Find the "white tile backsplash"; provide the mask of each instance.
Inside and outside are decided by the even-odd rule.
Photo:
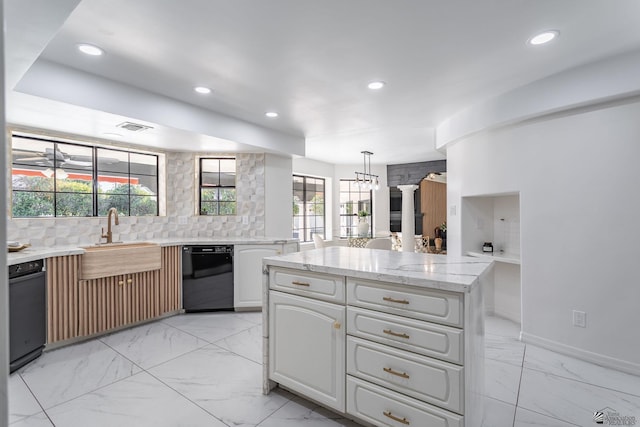
[[[196,215],[197,198],[196,153],[177,153],[167,152],[166,157],[166,209],[167,215],[155,217],[119,217],[119,225],[113,227],[113,239],[126,241],[178,237],[263,237],[265,228],[264,172],[265,168],[265,154],[242,153],[236,155],[236,174],[237,216],[223,216],[217,217]],[[94,244],[100,240],[101,228],[106,226],[106,218],[74,218],[9,218],[7,226],[8,240],[31,244],[36,247],[67,246]],[[179,224],[179,217],[186,218],[186,224]],[[248,223],[243,225],[242,216],[248,217]]]

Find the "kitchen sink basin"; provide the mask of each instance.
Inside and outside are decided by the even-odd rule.
[[[90,279],[155,270],[159,269],[161,264],[161,249],[159,245],[155,243],[145,242],[118,243],[102,244],[84,247],[85,253],[81,256],[80,279]]]

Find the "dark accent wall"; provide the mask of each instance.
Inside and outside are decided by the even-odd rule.
[[[408,185],[412,184],[419,185],[422,179],[430,173],[442,172],[446,172],[446,160],[440,160],[436,161],[423,162],[392,165],[387,165],[387,185],[390,187],[395,187],[399,185]]]

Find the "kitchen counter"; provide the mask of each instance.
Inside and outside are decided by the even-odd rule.
[[[298,239],[290,238],[258,237],[254,238],[238,237],[177,237],[173,238],[144,240],[142,241],[156,243],[162,246],[203,245],[240,245],[263,244],[276,244],[297,243]],[[92,244],[85,244],[80,247],[72,246],[68,246],[47,248],[29,247],[18,252],[13,252],[7,253],[7,265],[11,265],[46,258],[57,256],[78,255],[82,254],[86,251],[82,248]],[[126,241],[123,243],[133,243],[133,241]]]
[[[342,275],[367,279],[385,281],[420,287],[426,287],[467,293],[471,287],[478,284],[478,277],[492,264],[491,260],[468,257],[407,252],[390,251],[332,246],[327,248],[294,253],[282,256],[264,258],[263,264],[273,266],[306,270],[314,272]]]
[[[376,425],[388,425],[392,422],[408,425],[445,425],[453,427],[481,427],[484,404],[484,321],[483,288],[490,279],[494,261],[476,258],[334,246],[277,256],[263,258],[264,289],[263,298],[263,392],[267,394],[278,385],[321,404],[348,418]]]

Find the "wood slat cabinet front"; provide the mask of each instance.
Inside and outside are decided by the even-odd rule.
[[[85,280],[79,280],[80,255],[47,258],[47,305],[48,329],[47,340],[48,344],[101,333],[120,327],[155,318],[167,313],[176,311],[180,309],[181,269],[181,246],[169,246],[161,248],[161,268],[150,271]],[[117,265],[113,268],[117,273]]]
[[[160,269],[147,272],[121,275],[89,280],[80,280],[79,285],[79,332],[81,336],[94,334],[103,332],[133,323],[154,318],[160,316]]]

